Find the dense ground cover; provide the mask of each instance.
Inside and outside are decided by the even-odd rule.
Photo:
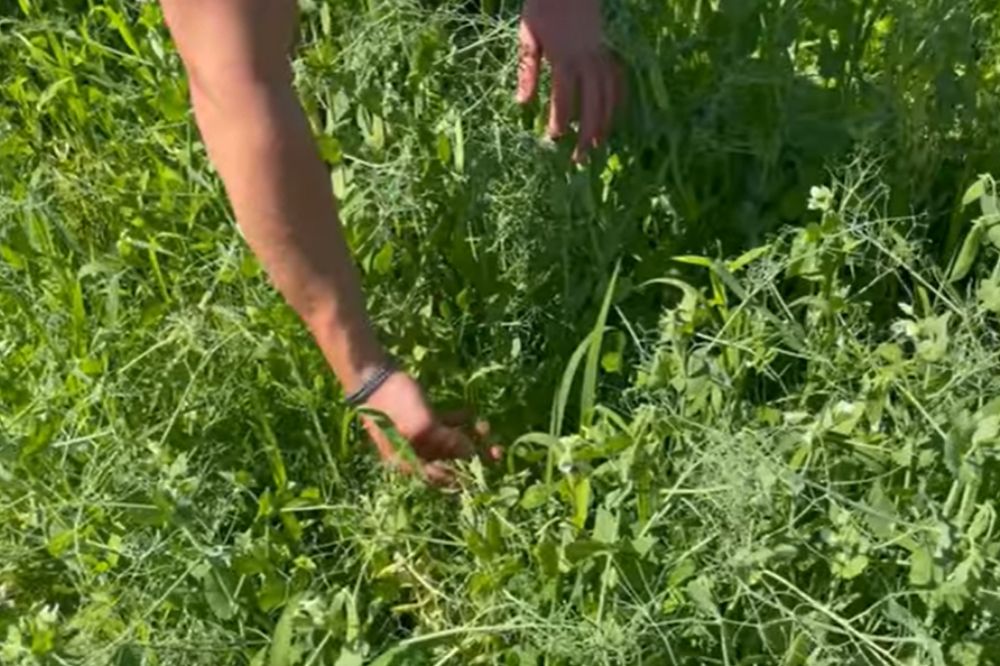
[[[188,116],[185,85],[154,3],[0,0],[0,664],[369,664],[1000,664],[997,498],[1000,487],[1000,200],[990,173],[1000,175],[1000,13],[986,0],[609,1],[610,35],[629,71],[630,102],[608,147],[583,169],[569,166],[569,147],[538,141],[545,110],[513,105],[515,7],[501,2],[312,0],[304,5],[295,69],[381,329],[393,349],[443,404],[471,403],[494,423],[510,454],[498,468],[467,465],[459,492],[445,494],[380,471],[304,330],[272,291],[239,236]]]

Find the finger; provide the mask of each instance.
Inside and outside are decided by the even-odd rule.
[[[581,161],[592,147],[596,144],[600,133],[603,114],[601,97],[602,81],[602,75],[599,67],[590,65],[581,77],[582,99],[580,130],[574,160]]]
[[[522,21],[519,30],[519,42],[518,85],[516,96],[517,102],[523,104],[532,100],[535,96],[537,91],[542,51],[538,41],[526,22]]]
[[[602,143],[609,134],[613,124],[614,116],[618,103],[618,88],[616,66],[612,60],[607,60],[602,63],[602,107],[603,113],[599,135],[599,139]]]
[[[440,416],[441,423],[452,428],[460,428],[468,432],[477,440],[487,440],[491,432],[491,427],[488,421],[481,419],[475,420],[472,412],[468,410],[459,410],[451,412],[445,413]]]
[[[426,433],[422,435],[414,442],[422,458],[429,461],[465,458],[472,456],[474,449],[470,440],[459,429],[446,426],[439,423],[431,427]]]
[[[434,463],[429,463],[423,466],[423,471],[425,479],[430,483],[436,486],[443,487],[451,486],[455,484],[456,479],[454,470],[446,465],[436,462]]]
[[[624,71],[619,61],[613,56],[611,56],[611,66],[613,90],[613,110],[617,110],[621,104],[626,100],[625,76]]]
[[[548,133],[551,138],[555,139],[565,134],[568,130],[569,124],[573,114],[573,107],[576,101],[576,77],[572,68],[565,64],[553,64],[552,87]]]

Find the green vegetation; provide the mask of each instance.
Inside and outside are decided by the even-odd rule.
[[[296,72],[384,338],[442,404],[471,403],[494,424],[509,452],[501,466],[464,465],[460,489],[448,495],[382,471],[346,410],[320,355],[242,243],[188,115],[185,84],[155,4],[105,0],[0,0],[0,664],[79,665],[721,664],[966,666],[1000,664],[1000,325],[1000,195],[989,173],[1000,176],[1000,10],[989,0],[617,0],[608,3],[611,36],[630,72],[630,101],[609,144],[586,168],[569,166],[569,147],[538,141],[545,109],[518,110],[513,103],[516,7],[499,1],[310,0],[304,4]]]

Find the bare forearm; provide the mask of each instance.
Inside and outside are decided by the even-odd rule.
[[[258,81],[211,97],[194,88],[193,99],[197,120],[212,159],[223,180],[239,224],[251,248],[261,260],[277,288],[307,324],[346,390],[354,390],[372,368],[382,363],[382,352],[368,320],[357,274],[338,221],[328,176],[319,158],[305,118],[290,83],[282,81]]]

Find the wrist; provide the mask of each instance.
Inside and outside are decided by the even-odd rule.
[[[340,382],[346,395],[356,392],[374,375],[390,364],[391,359],[382,346],[366,317],[346,318],[332,314],[318,314],[307,319],[306,323],[328,363]]]
[[[391,379],[395,375],[400,374],[398,367],[391,359],[387,359],[381,365],[365,369],[360,376],[360,382],[356,389],[346,393],[345,402],[352,407],[360,407],[366,405]]]

